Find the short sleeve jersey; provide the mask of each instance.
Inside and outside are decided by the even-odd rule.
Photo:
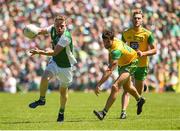
[[[140,28],[140,30],[139,31],[135,31],[133,28],[129,28],[128,30],[123,32],[122,37],[122,41],[126,42],[129,46],[135,50],[146,51],[148,50],[148,46],[149,44],[153,44],[154,42],[154,37],[152,33],[148,30],[144,28]],[[148,58],[147,56],[143,56],[138,58],[139,62],[138,67],[147,67],[148,65]]]
[[[114,60],[118,60],[118,65],[120,66],[124,66],[129,64],[138,57],[137,56],[137,55],[136,51],[127,45],[122,41],[116,38],[114,38],[112,46],[108,49],[110,54],[111,59]]]
[[[74,48],[72,40],[71,33],[67,30],[65,30],[63,34],[60,36],[57,35],[55,28],[52,24],[51,26],[48,27],[47,30],[51,35],[52,42],[52,46],[55,47],[55,45],[59,45],[63,47],[64,47],[62,51],[58,54],[55,56],[53,56],[53,59],[59,67],[66,68],[73,66],[77,62],[73,54],[73,48]]]

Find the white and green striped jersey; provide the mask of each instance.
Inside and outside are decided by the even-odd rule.
[[[56,43],[57,44],[65,48],[57,55],[52,57],[54,58],[53,59],[59,67],[65,68],[72,67],[76,62],[77,64],[77,62],[73,54],[73,48],[74,48],[72,40],[71,33],[66,29],[62,35],[60,36],[57,35],[56,32],[54,25],[52,25],[48,27],[47,30],[51,35],[52,42],[52,46],[55,47]]]

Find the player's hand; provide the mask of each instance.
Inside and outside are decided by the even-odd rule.
[[[140,57],[144,56],[142,51],[138,50],[137,53],[139,57]]]
[[[30,50],[31,56],[32,56],[36,54],[39,54],[39,49],[37,48],[33,49]]]
[[[95,94],[98,96],[100,92],[100,87],[98,86],[96,86],[95,90]]]

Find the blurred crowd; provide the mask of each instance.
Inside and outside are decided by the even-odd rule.
[[[59,13],[67,16],[68,29],[71,30],[75,47],[74,53],[78,61],[74,68],[74,80],[70,89],[77,90],[92,90],[95,86],[97,82],[101,77],[108,64],[108,52],[103,48],[101,37],[101,33],[104,27],[113,27],[117,38],[121,39],[121,33],[126,29],[132,25],[131,18],[131,9],[136,8],[141,8],[144,13],[144,27],[152,31],[155,37],[158,49],[158,53],[150,58],[149,70],[149,74],[146,81],[146,85],[148,85],[149,89],[157,92],[170,91],[178,91],[180,87],[179,81],[180,81],[180,31],[180,2],[177,0],[0,0],[0,62],[0,91],[4,91],[14,93],[18,91],[26,92],[29,91],[38,90],[41,76],[47,64],[49,57],[37,55],[33,57],[29,56],[29,50],[37,46],[43,49],[51,48],[51,40],[49,36],[39,36],[35,39],[31,40],[23,36],[23,27],[28,24],[34,24],[40,27],[44,27],[53,24],[53,20],[54,14]],[[117,75],[116,71],[103,86],[104,89],[109,89],[113,80]],[[53,90],[58,88],[58,83],[56,79],[53,79],[49,85],[49,90]]]

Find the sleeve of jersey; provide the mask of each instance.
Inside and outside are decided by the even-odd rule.
[[[71,41],[69,38],[63,35],[63,37],[62,35],[57,44],[63,47],[65,47],[69,45]]]
[[[154,41],[154,37],[151,33],[148,38],[148,43],[152,45],[153,45]]]
[[[48,33],[50,33],[53,26],[54,25],[51,25],[45,28],[46,29]]]
[[[119,50],[113,50],[111,53],[111,58],[114,60],[116,60],[120,58],[122,54],[123,53]]]

